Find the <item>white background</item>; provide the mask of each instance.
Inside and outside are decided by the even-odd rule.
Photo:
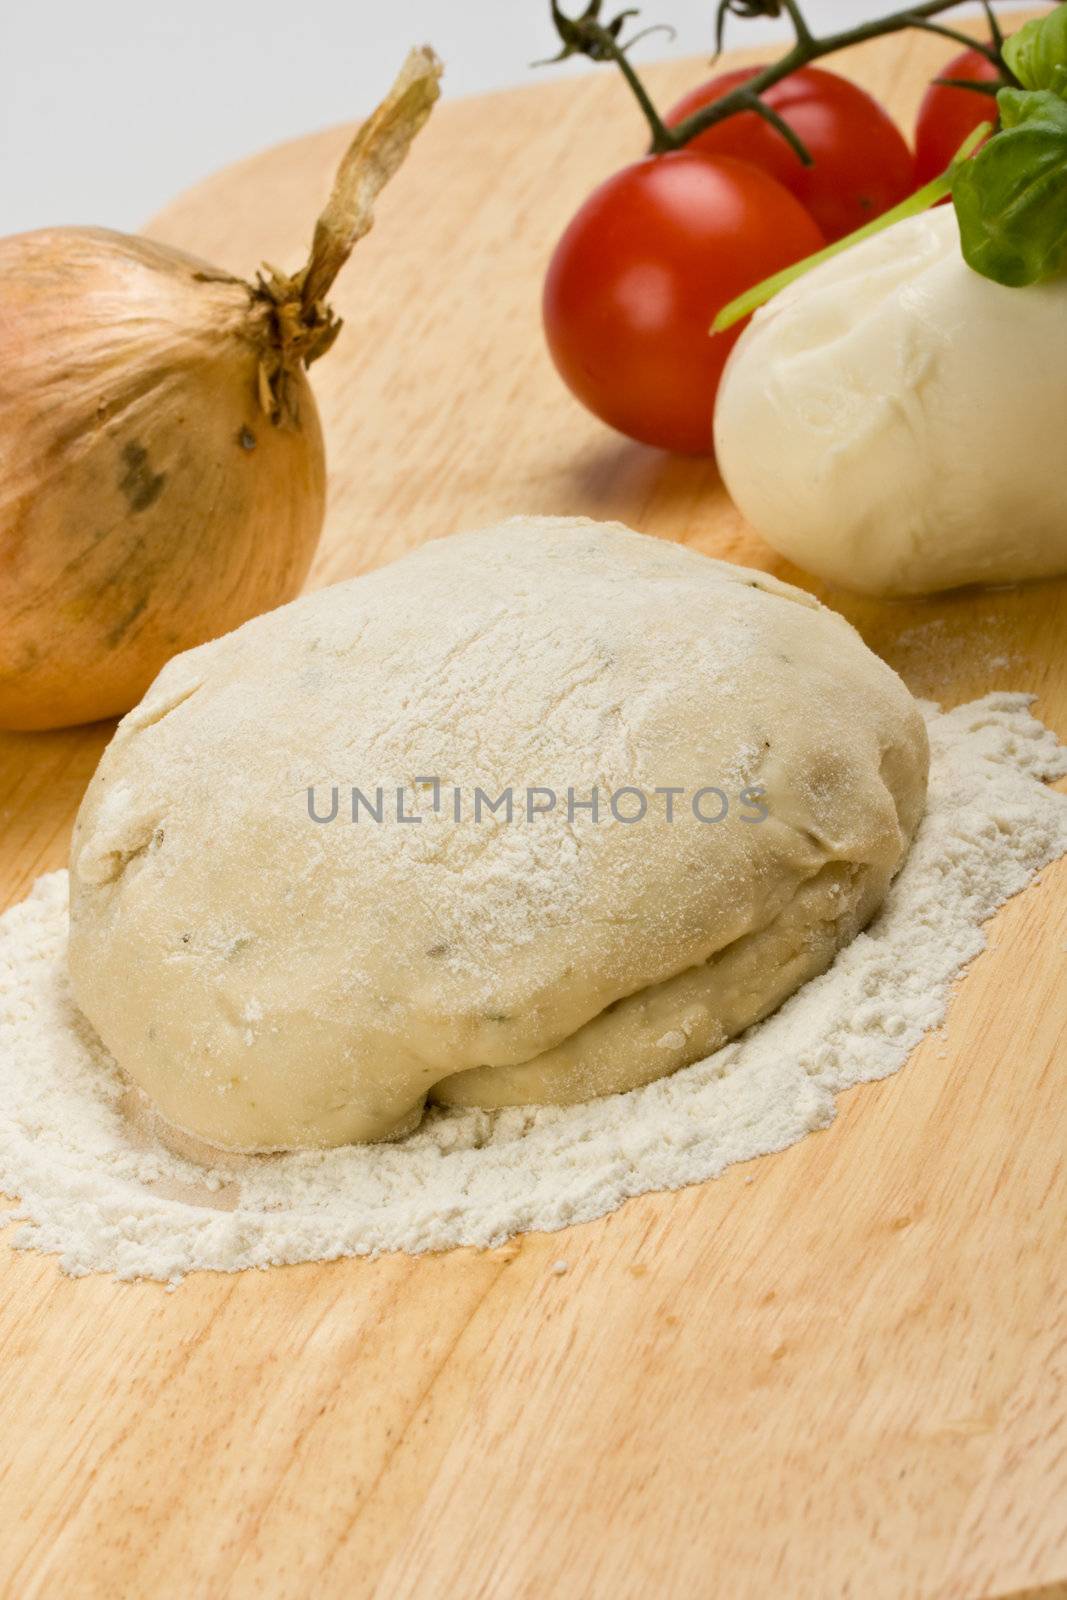
[[[538,80],[529,63],[555,50],[545,0],[215,0],[0,0],[0,234],[52,224],[90,223],[134,230],[176,193],[241,155],[312,130],[357,119],[384,93],[409,44],[430,42],[446,62],[445,91],[452,96]],[[642,21],[670,21],[678,34],[673,43],[658,34],[639,47],[638,61],[669,53],[710,53],[715,0],[644,0]],[[903,7],[904,0],[808,0],[807,15],[816,32],[832,31]],[[727,42],[756,43],[787,36],[785,24],[734,20]],[[606,18],[637,0],[604,0]],[[561,70],[615,70],[576,61]],[[575,14],[585,0],[565,0],[564,8]]]

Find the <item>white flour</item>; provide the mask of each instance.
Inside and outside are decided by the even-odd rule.
[[[952,979],[986,944],[980,924],[1067,847],[1067,799],[1040,781],[1067,774],[1067,750],[1029,714],[1026,695],[994,694],[946,714],[927,707],[932,749],[929,808],[914,846],[878,920],[839,955],[829,973],[805,986],[770,1019],[703,1062],[639,1090],[575,1107],[485,1112],[434,1111],[405,1142],[248,1160],[233,1171],[208,1174],[133,1132],[121,1108],[124,1088],[112,1064],[72,1006],[65,977],[66,873],[41,878],[28,899],[0,919],[0,1188],[20,1198],[17,1244],[59,1254],[65,1270],[175,1280],[192,1269],[227,1270],[397,1250],[416,1252],[460,1245],[493,1246],[520,1230],[552,1230],[601,1216],[630,1196],[711,1179],[732,1163],[783,1148],[831,1121],[838,1091],[895,1072],[921,1037],[944,1019]]]

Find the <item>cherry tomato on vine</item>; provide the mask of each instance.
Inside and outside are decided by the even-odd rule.
[[[687,149],[645,158],[615,174],[590,195],[568,226],[553,254],[544,286],[543,313],[549,349],[562,378],[589,410],[615,428],[642,442],[684,453],[710,453],[714,395],[725,360],[742,327],[709,337],[710,322],[724,304],[765,277],[821,248],[825,240],[810,215],[783,187],[758,169],[726,158],[712,158]]]
[[[994,121],[996,116],[996,100],[984,93],[930,83],[921,103],[916,124],[916,175],[918,184],[926,183],[941,174],[948,166],[970,133],[984,121]],[[1001,76],[996,66],[978,50],[968,50],[950,60],[937,76],[945,78],[997,82]]]
[[[783,136],[756,112],[739,112],[697,135],[685,148],[714,155],[730,156],[761,168],[785,187],[811,212],[829,242],[844,236],[904,199],[915,187],[913,158],[905,140],[887,112],[864,90],[845,78],[818,68],[805,66],[762,93],[763,100],[788,122],[812,155],[815,164],[806,167]],[[681,99],[664,118],[670,127],[753,77],[753,69],[742,69],[714,77]]]

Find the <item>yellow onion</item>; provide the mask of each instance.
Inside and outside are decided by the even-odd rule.
[[[147,239],[98,229],[50,229],[0,239],[0,728],[37,729],[83,722],[123,712],[136,702],[167,659],[295,596],[309,571],[325,510],[325,462],[319,417],[304,370],[330,347],[341,325],[323,300],[357,240],[371,227],[374,197],[397,169],[439,92],[440,63],[429,49],[412,51],[389,96],[360,128],[342,163],[305,267],[293,276],[265,268],[253,284]]]

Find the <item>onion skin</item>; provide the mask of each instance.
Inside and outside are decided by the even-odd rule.
[[[325,516],[325,462],[320,422],[311,389],[299,365],[286,373],[284,411],[273,421],[259,401],[259,365],[270,338],[268,313],[249,285],[178,251],[139,238],[96,229],[63,228],[0,239],[0,728],[42,729],[114,716],[135,704],[168,658],[295,596],[307,575]]]
[[[318,412],[304,371],[331,348],[342,325],[325,298],[356,244],[372,227],[375,198],[398,169],[440,94],[441,63],[429,46],[410,50],[389,92],[355,132],[316,225],[307,262],[296,274],[265,266],[252,283],[144,238],[84,227],[44,230],[0,239],[0,728],[34,730],[92,721],[126,711],[138,701],[167,660],[295,597],[307,575],[325,516],[325,458]]]

